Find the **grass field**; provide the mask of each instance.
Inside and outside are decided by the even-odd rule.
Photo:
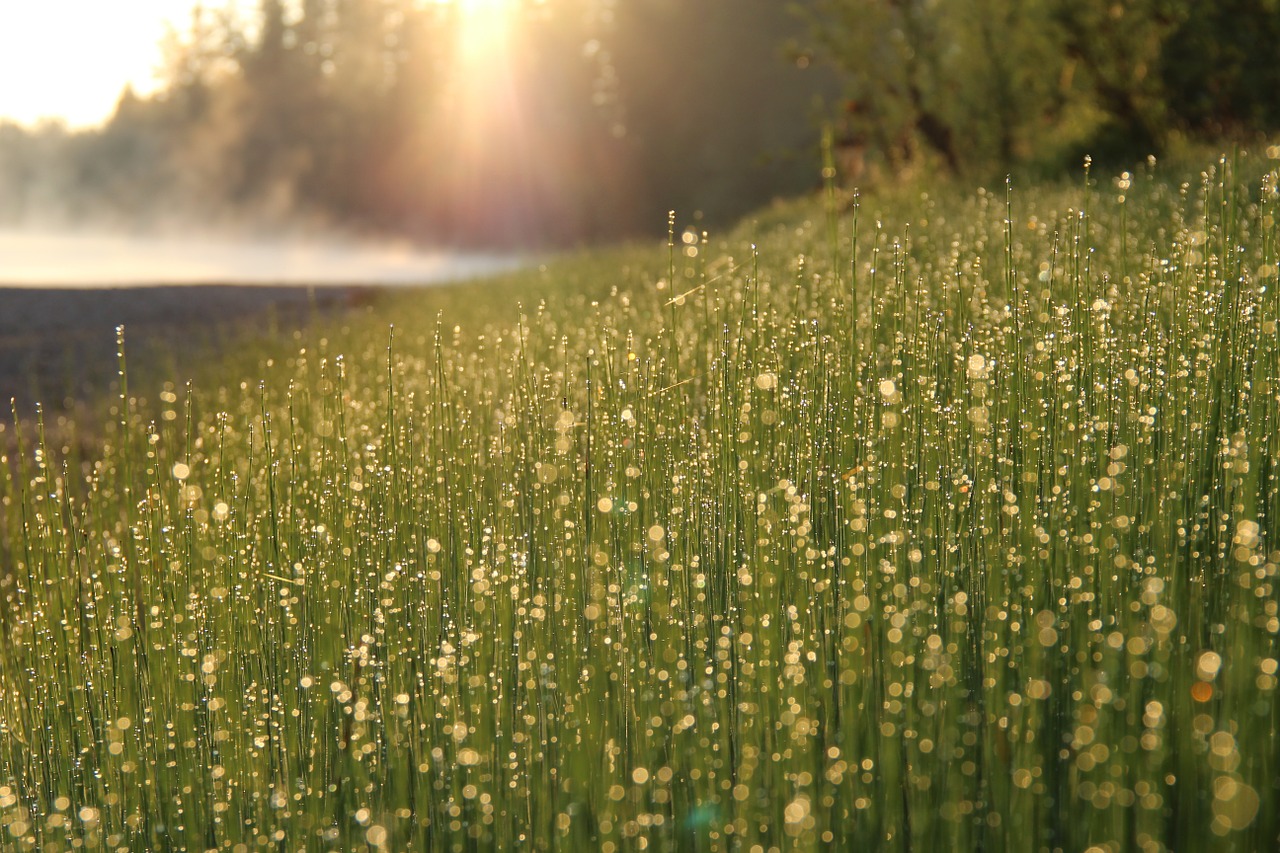
[[[3,427],[0,475],[0,559],[6,569],[0,645],[0,833],[13,849],[544,850],[1261,851],[1280,844],[1277,567],[1280,563],[1280,361],[1275,162],[1262,153],[1225,158],[1185,184],[1151,164],[1118,177],[1086,174],[1071,185],[897,192],[860,200],[839,195],[774,207],[724,237],[673,227],[669,246],[588,253],[494,283],[399,298],[343,322],[246,348],[177,385],[135,370],[99,422]]]

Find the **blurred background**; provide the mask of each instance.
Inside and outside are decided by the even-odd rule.
[[[665,229],[669,209],[725,220],[775,195],[801,192],[818,180],[818,126],[824,103],[838,93],[833,71],[803,68],[786,50],[809,26],[779,0],[280,0],[147,4],[57,4],[62,7],[94,6],[96,36],[74,14],[18,12],[32,4],[0,0],[9,10],[1,24],[9,52],[0,98],[0,159],[0,226],[68,227],[94,223],[145,230],[337,227],[360,234],[395,234],[438,245],[524,248],[578,244]],[[99,112],[54,103],[58,79],[103,84],[114,74],[116,86]],[[39,55],[40,71],[15,67],[14,47]],[[86,36],[108,50],[97,65],[77,42]],[[116,60],[141,60],[150,67],[123,80]],[[148,20],[156,43],[148,50],[130,43]],[[111,24],[113,14],[130,19],[126,28]]]
[[[1017,167],[1045,173],[1078,168],[1082,154],[1126,163],[1189,139],[1235,137],[1271,130],[1280,122],[1279,2],[1272,0],[712,0],[138,0],[126,3],[0,1],[0,229],[109,228],[137,233],[341,231],[457,248],[522,249],[594,243],[665,231],[668,210],[712,224],[726,222],[777,196],[801,193],[821,183],[823,128],[843,181],[865,185],[926,171],[987,177]]]
[[[452,0],[59,0],[0,0],[0,399],[70,399],[114,375],[117,324],[127,326],[131,348],[187,355],[196,339],[310,316],[318,308],[365,304],[365,287],[435,283],[482,275],[552,250],[665,234],[671,210],[680,229],[720,229],[776,198],[804,194],[831,180],[873,191],[879,185],[1078,176],[1084,154],[1117,173],[1151,154],[1255,140],[1280,126],[1280,0]],[[310,286],[331,285],[319,299]]]

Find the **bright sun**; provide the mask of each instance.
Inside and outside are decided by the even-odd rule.
[[[520,0],[434,0],[437,4],[457,16],[460,26],[458,32],[459,46],[466,51],[485,53],[501,48],[515,20]]]
[[[437,4],[456,7],[468,15],[477,14],[494,14],[507,13],[516,4],[516,0],[436,0]]]

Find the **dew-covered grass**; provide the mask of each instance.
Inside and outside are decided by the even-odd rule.
[[[189,383],[140,388],[125,381],[102,424],[5,426],[1,470],[0,833],[12,849],[357,850],[1274,850],[1280,827],[1277,568],[1280,563],[1280,382],[1275,174],[1265,158],[1224,159],[1185,185],[1151,168],[1059,186],[829,198],[773,210],[722,238],[673,227],[670,245],[563,260],[496,287],[400,299],[360,317],[253,350]]]

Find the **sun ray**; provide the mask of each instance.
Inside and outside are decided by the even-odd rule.
[[[533,169],[528,161],[536,147],[529,135],[527,105],[523,103],[520,83],[522,58],[521,27],[522,0],[435,0],[448,16],[452,37],[450,78],[441,106],[446,114],[440,126],[447,129],[438,140],[445,150],[444,160],[452,164],[446,182],[457,222],[470,229],[496,233],[506,231],[522,216],[520,200],[530,195],[525,183]]]
[[[467,15],[500,14],[509,14],[518,4],[520,0],[435,0],[438,5],[452,7]]]

